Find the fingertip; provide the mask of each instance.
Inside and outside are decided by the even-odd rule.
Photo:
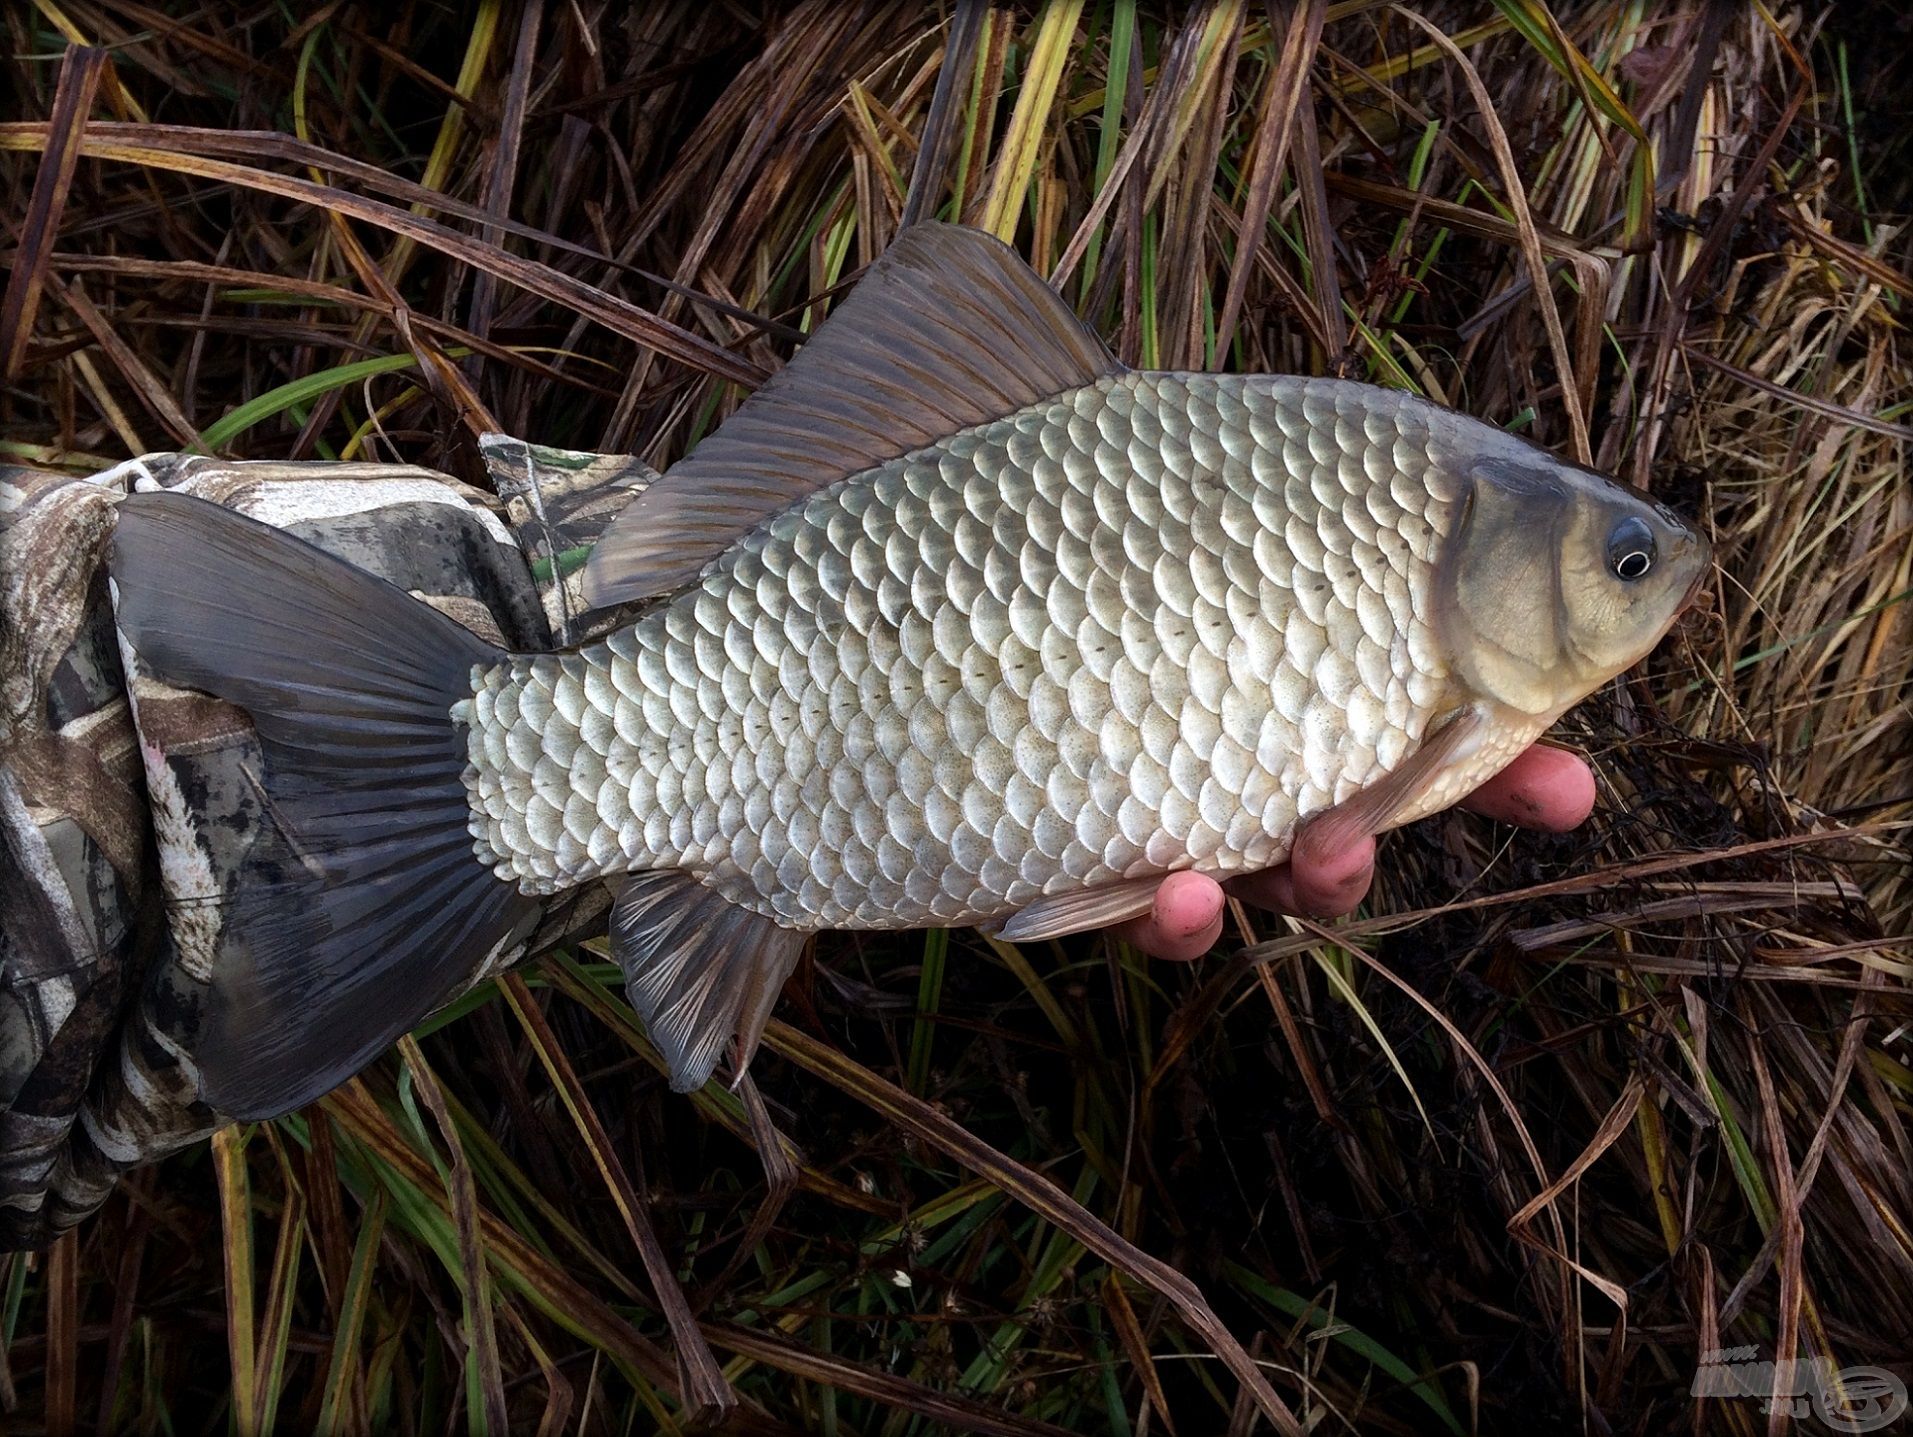
[[[1318,917],[1339,917],[1354,910],[1365,896],[1372,881],[1375,856],[1375,840],[1366,836],[1357,843],[1338,849],[1321,851],[1307,844],[1299,845],[1289,866],[1289,885],[1293,911]]]
[[[1594,774],[1584,758],[1568,750],[1538,744],[1527,750],[1468,799],[1467,808],[1496,819],[1545,832],[1567,832],[1579,826],[1591,815],[1597,795]]]
[[[1221,888],[1211,877],[1193,872],[1185,871],[1169,875],[1158,888],[1152,915],[1166,933],[1185,936],[1198,935],[1220,919],[1224,898]]]
[[[1558,756],[1558,762],[1550,761],[1554,771],[1551,799],[1543,804],[1545,818],[1549,820],[1554,831],[1568,831],[1584,823],[1592,814],[1597,798],[1596,779],[1590,766],[1581,758],[1564,750],[1550,749],[1545,751]]]
[[[1204,955],[1220,937],[1223,921],[1223,894],[1216,882],[1206,876],[1187,871],[1169,875],[1158,888],[1150,913],[1116,927],[1115,934],[1155,958],[1171,961],[1191,961]]]

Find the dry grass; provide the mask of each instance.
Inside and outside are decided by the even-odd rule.
[[[829,939],[794,982],[757,1073],[798,1169],[798,1193],[765,1232],[750,1226],[765,1187],[734,1098],[669,1096],[603,962],[586,950],[485,988],[321,1106],[148,1168],[51,1254],[11,1264],[0,1300],[8,1431],[673,1431],[683,1409],[631,1202],[647,1208],[743,1403],[731,1431],[1248,1432],[1255,1409],[1130,1243],[1192,1276],[1300,1424],[1324,1431],[1758,1430],[1757,1404],[1689,1398],[1700,1349],[1739,1344],[1846,1365],[1903,1362],[1913,1342],[1913,1076],[1909,1076],[1913,650],[1913,355],[1908,348],[1906,37],[1890,6],[1587,3],[1199,5],[1173,16],[1102,0],[935,12],[874,4],[578,4],[152,8],[126,0],[44,0],[6,10],[4,457],[74,472],[192,442],[259,457],[398,457],[478,478],[478,431],[672,460],[784,354],[816,303],[882,250],[906,212],[959,215],[1013,237],[1135,364],[1346,373],[1411,387],[1616,470],[1703,517],[1720,542],[1713,613],[1570,722],[1602,774],[1604,808],[1583,832],[1547,840],[1451,814],[1394,837],[1369,916],[1329,933],[1242,912],[1219,957],[1182,971],[1089,941],[1027,955],[967,933]],[[109,47],[61,64],[66,40]]]

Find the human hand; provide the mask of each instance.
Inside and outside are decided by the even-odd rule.
[[[1151,912],[1111,928],[1115,936],[1158,958],[1188,962],[1206,953],[1219,937],[1223,920],[1225,890],[1247,903],[1264,908],[1319,917],[1341,916],[1353,910],[1367,893],[1373,874],[1376,841],[1371,837],[1338,852],[1316,853],[1303,846],[1292,861],[1264,871],[1232,878],[1224,886],[1205,875],[1187,871],[1170,874],[1159,886]],[[1529,748],[1459,805],[1492,818],[1543,831],[1563,832],[1578,826],[1591,812],[1595,796],[1594,777],[1584,759],[1563,749],[1540,745]]]

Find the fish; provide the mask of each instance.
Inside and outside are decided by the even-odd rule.
[[[1223,877],[1281,864],[1299,840],[1347,843],[1449,807],[1501,769],[1575,703],[1648,655],[1693,597],[1710,562],[1707,540],[1666,506],[1499,428],[1404,392],[1332,377],[1144,371],[1124,366],[1014,250],[983,231],[928,222],[905,229],[787,364],[615,520],[588,559],[585,598],[634,616],[595,641],[551,653],[504,653],[412,596],[292,537],[186,495],[137,494],[120,503],[110,572],[121,640],[147,674],[239,705],[256,725],[268,828],[227,910],[195,1058],[208,1105],[238,1119],[284,1113],[338,1085],[522,940],[548,896],[591,882],[618,884],[608,937],[633,1003],[681,1092],[702,1086],[726,1056],[740,1076],[811,933],[980,925],[1014,942],[1060,937],[1147,912],[1160,879],[1183,868]]]

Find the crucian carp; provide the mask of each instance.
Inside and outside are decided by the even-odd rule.
[[[929,223],[907,229],[781,372],[622,514],[590,557],[586,594],[599,606],[650,600],[625,627],[566,652],[505,654],[410,595],[283,533],[186,495],[136,494],[120,506],[113,570],[117,623],[148,673],[247,709],[263,746],[263,804],[281,840],[261,847],[226,915],[198,1061],[206,1101],[235,1118],[277,1115],[331,1089],[447,998],[462,977],[522,940],[543,896],[608,877],[622,884],[611,936],[631,996],[681,1091],[703,1084],[726,1052],[741,1073],[807,935],[822,929],[988,925],[1014,941],[1064,935],[1144,912],[1165,873],[1245,873],[1283,862],[1304,825],[1344,839],[1380,832],[1453,804],[1504,766],[1574,703],[1651,651],[1692,596],[1709,560],[1704,540],[1652,500],[1492,426],[1402,392],[1337,379],[1127,369],[1010,249],[979,231]]]

